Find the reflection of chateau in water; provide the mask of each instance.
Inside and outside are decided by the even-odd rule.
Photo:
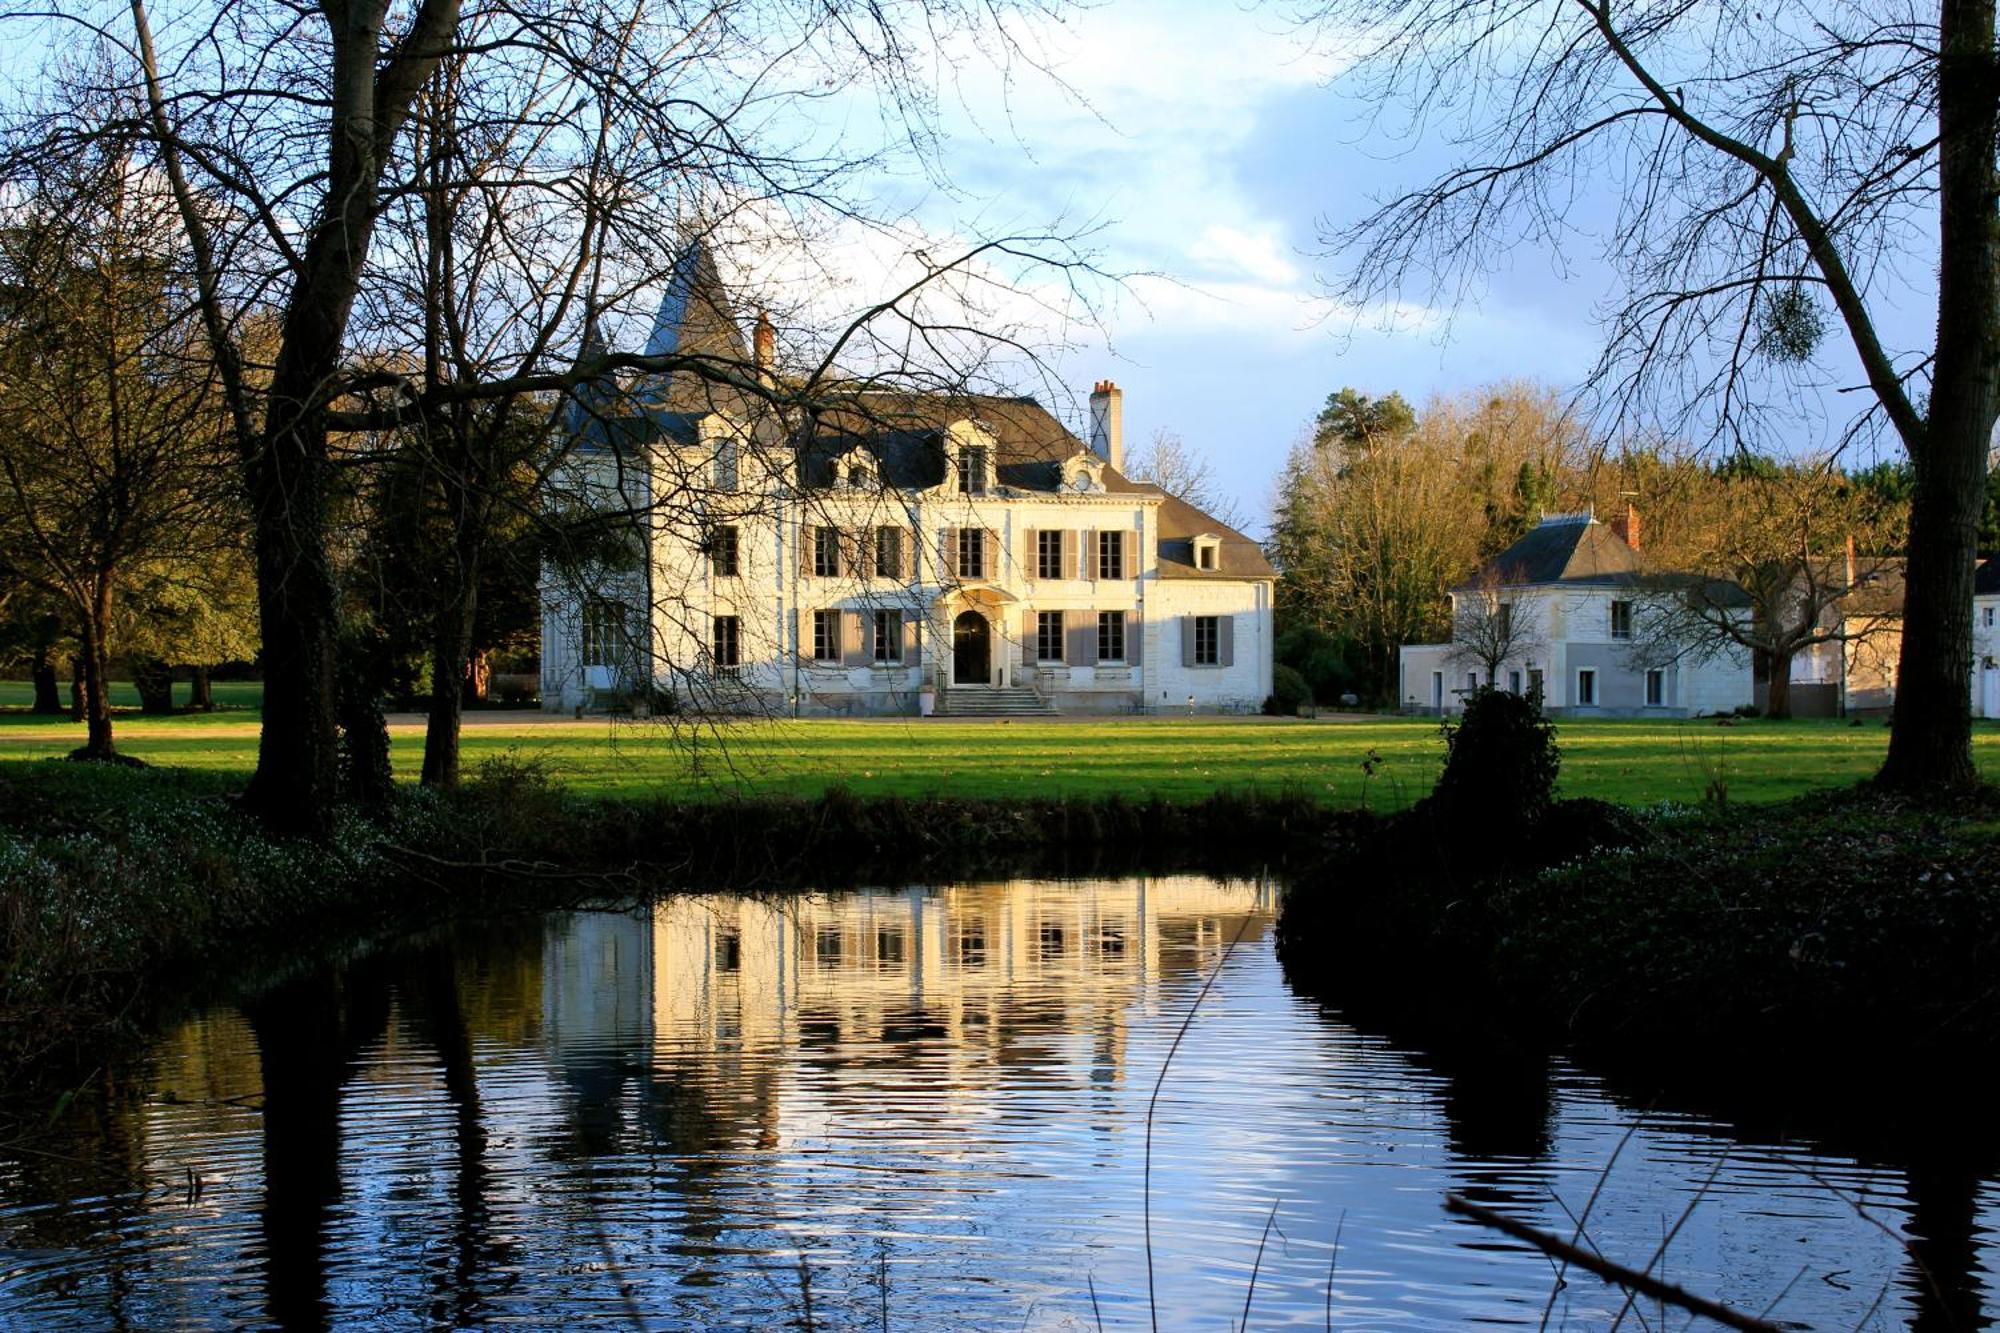
[[[1048,1029],[1116,1039],[1133,1003],[1150,1013],[1165,981],[1209,968],[1246,920],[1245,940],[1259,939],[1276,903],[1269,884],[1175,877],[1091,883],[1018,882],[761,899],[722,895],[674,898],[638,914],[576,916],[552,927],[545,949],[544,1025],[555,1049],[650,1049],[658,1062],[872,1038],[881,1042],[938,1041],[969,1050],[1002,1048],[1025,1034]]]

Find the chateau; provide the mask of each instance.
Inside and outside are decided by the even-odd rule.
[[[625,704],[809,715],[1035,712],[1254,712],[1272,690],[1274,571],[1255,542],[1158,488],[1124,476],[1121,391],[1108,382],[1095,386],[1087,445],[1032,398],[851,388],[792,419],[716,377],[683,372],[582,392],[571,422],[577,437],[557,492],[593,512],[628,514],[636,537],[630,559],[544,566],[541,694],[546,708],[567,711]],[[760,318],[749,350],[704,246],[683,255],[645,348],[650,355],[680,352],[774,377],[773,334]]]

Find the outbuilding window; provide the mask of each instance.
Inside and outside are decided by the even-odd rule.
[[[1645,703],[1650,706],[1664,706],[1664,671],[1660,669],[1651,669],[1646,672],[1645,681]]]
[[[1220,664],[1220,635],[1219,618],[1215,616],[1195,616],[1193,656],[1194,666],[1214,666]]]
[[[1596,702],[1596,671],[1592,669],[1580,669],[1577,674],[1576,694],[1575,703],[1580,706],[1594,706]]]
[[[1614,639],[1630,639],[1632,635],[1632,604],[1628,601],[1611,601],[1610,606],[1610,636]]]

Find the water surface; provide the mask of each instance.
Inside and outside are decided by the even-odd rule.
[[[1727,1301],[1811,1328],[1981,1327],[1976,1300],[1992,1281],[2000,1188],[1973,1168],[1910,1172],[1781,1143],[1750,1141],[1694,1117],[1634,1112],[1561,1062],[1470,1068],[1397,1047],[1292,994],[1273,955],[1268,885],[1180,879],[976,884],[771,899],[692,896],[625,913],[572,914],[432,938],[344,967],[311,971],[251,1002],[198,1014],[85,1092],[53,1129],[0,1149],[0,1326],[45,1329],[244,1327],[1094,1328],[1229,1327],[1249,1310],[1252,1327],[1442,1329],[1489,1324],[1601,1328],[1618,1321],[1621,1296],[1440,1207],[1451,1190],[1568,1235],[1588,1205],[1587,1237],[1609,1256]],[[1904,1242],[1911,1236],[1958,1308],[1952,1323]],[[1684,1327],[1686,1319],[1641,1305],[1625,1327]]]

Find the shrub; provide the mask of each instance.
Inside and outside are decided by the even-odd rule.
[[[1304,676],[1294,668],[1278,663],[1273,672],[1273,693],[1265,700],[1264,713],[1282,716],[1295,716],[1302,706],[1312,701],[1313,693]]]
[[[1433,796],[1451,814],[1491,827],[1518,830],[1533,824],[1546,813],[1552,802],[1560,761],[1552,723],[1545,717],[1537,700],[1488,686],[1480,687],[1467,695],[1461,719],[1446,719],[1442,727],[1448,757]]]

